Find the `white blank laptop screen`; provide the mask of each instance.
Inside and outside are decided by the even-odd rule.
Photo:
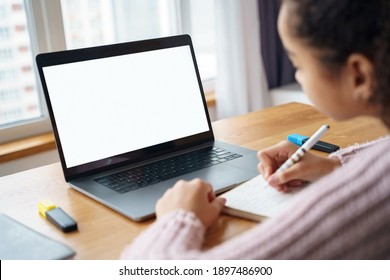
[[[125,55],[45,67],[43,69],[47,86],[66,163],[68,168],[173,140],[208,131],[208,124],[189,46],[183,46],[153,51]]]

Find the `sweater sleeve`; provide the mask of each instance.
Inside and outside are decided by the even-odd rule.
[[[132,244],[127,246],[120,257],[123,259],[170,259],[179,257],[183,259],[193,258],[197,254],[196,250],[201,246],[204,238],[205,228],[198,218],[191,212],[186,212],[182,210],[178,210],[165,215],[160,219],[159,219],[137,237]]]
[[[343,166],[345,164],[348,162],[352,159],[357,157],[361,152],[371,148],[372,147],[373,147],[378,143],[380,143],[384,141],[388,141],[389,138],[390,140],[390,136],[385,136],[387,137],[382,137],[372,141],[362,144],[355,144],[339,150],[329,155],[329,157],[334,158],[338,158]]]

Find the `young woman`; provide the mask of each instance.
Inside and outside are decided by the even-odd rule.
[[[287,212],[266,221],[254,228],[207,251],[202,251],[201,247],[206,229],[216,221],[225,201],[214,196],[210,184],[196,179],[190,182],[180,181],[161,198],[156,207],[157,221],[146,230],[123,251],[122,258],[161,259],[165,258],[182,259],[380,259],[390,259],[390,138],[386,137],[370,143],[350,147],[324,158],[308,153],[294,166],[283,172],[274,175],[275,169],[297,149],[294,145],[284,142],[258,153],[260,161],[258,168],[269,184],[282,191],[287,191],[291,187],[300,186],[303,181],[313,182],[301,192],[297,201]],[[305,92],[318,109],[336,120],[345,120],[361,115],[370,115],[381,119],[390,128],[390,0],[283,0],[278,21],[278,29],[283,43],[296,69],[296,78]]]

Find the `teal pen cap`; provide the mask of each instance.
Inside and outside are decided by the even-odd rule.
[[[309,137],[300,135],[301,134],[292,134],[288,135],[288,141],[295,144],[299,146],[303,145],[304,143]]]
[[[331,153],[336,151],[340,149],[340,147],[333,144],[322,141],[318,141],[312,148],[312,149],[328,153]],[[309,137],[298,134],[289,134],[287,138],[289,142],[293,143],[299,146],[302,146],[309,138]]]

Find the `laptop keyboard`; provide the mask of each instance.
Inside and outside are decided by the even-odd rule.
[[[242,155],[224,150],[220,148],[213,147],[198,150],[149,164],[102,177],[95,179],[96,182],[105,186],[122,194],[178,176],[194,171],[242,157]]]

